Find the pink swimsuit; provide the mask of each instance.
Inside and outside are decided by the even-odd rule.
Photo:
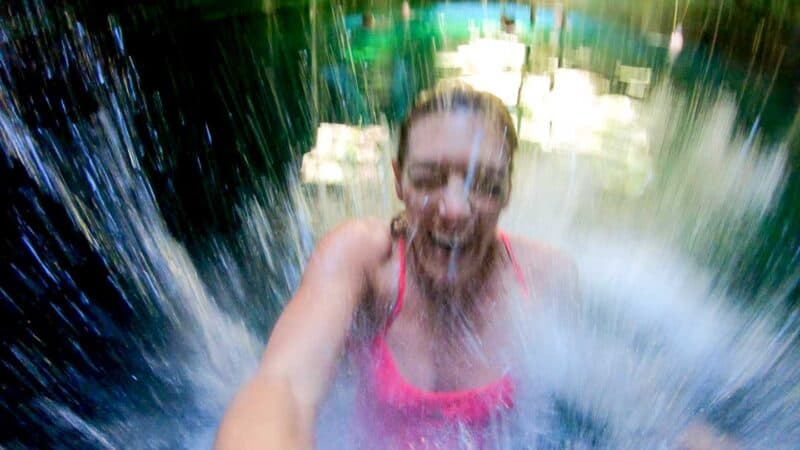
[[[400,270],[398,280],[398,294],[394,309],[382,332],[373,339],[362,367],[362,388],[358,399],[360,420],[366,433],[367,448],[395,449],[442,448],[451,449],[463,446],[466,438],[473,443],[469,448],[484,448],[481,436],[492,420],[513,407],[514,384],[507,374],[491,383],[474,389],[455,391],[429,391],[420,389],[407,382],[399,371],[385,339],[389,328],[402,309],[405,283],[405,244],[402,239],[398,241]],[[524,291],[525,285],[520,268],[511,251],[507,236],[501,232],[500,237],[510,258],[518,281]]]

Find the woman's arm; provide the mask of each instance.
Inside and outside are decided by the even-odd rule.
[[[389,247],[388,232],[376,229],[381,225],[368,222],[352,222],[340,227],[323,238],[308,263],[299,288],[284,310],[274,327],[256,375],[237,394],[225,415],[218,431],[215,449],[309,449],[313,447],[314,432],[313,427],[318,407],[326,393],[339,361],[354,312],[368,288],[368,272],[376,267],[382,255],[381,246]]]
[[[260,449],[313,449],[313,422],[309,417],[311,412],[303,411],[293,393],[289,381],[258,374],[241,388],[228,409],[219,428],[214,449]]]

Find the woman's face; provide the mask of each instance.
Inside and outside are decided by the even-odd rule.
[[[417,119],[410,127],[407,142],[407,152],[402,172],[395,162],[396,187],[399,198],[405,203],[412,249],[415,254],[417,266],[432,282],[453,285],[476,275],[487,263],[487,258],[496,240],[496,227],[500,212],[507,203],[510,192],[509,154],[505,146],[504,133],[482,114],[465,110],[461,111],[431,113]]]

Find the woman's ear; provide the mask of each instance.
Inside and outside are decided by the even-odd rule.
[[[396,193],[398,199],[402,200],[403,196],[402,195],[402,173],[401,169],[397,160],[392,160],[392,166],[394,177],[394,181]]]

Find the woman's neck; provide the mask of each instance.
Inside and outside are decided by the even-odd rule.
[[[479,332],[483,325],[484,319],[482,312],[487,303],[497,300],[496,276],[501,257],[500,246],[497,242],[493,242],[487,252],[478,272],[461,277],[454,283],[442,283],[427,277],[424,271],[419,271],[415,256],[411,255],[409,268],[418,292],[422,310],[424,316],[433,330],[438,330],[444,333],[455,337],[470,333]]]

